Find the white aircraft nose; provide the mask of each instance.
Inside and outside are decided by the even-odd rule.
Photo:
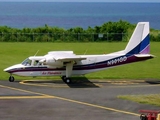
[[[20,64],[16,64],[18,65],[14,65],[7,68],[2,71],[6,72],[9,72],[14,69],[22,67],[22,65]]]
[[[12,69],[11,68],[11,67],[9,67],[7,68],[2,71],[7,72]]]
[[[7,70],[7,68],[2,71],[6,72]]]

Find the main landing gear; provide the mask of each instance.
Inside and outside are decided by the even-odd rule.
[[[63,81],[67,84],[71,84],[72,83],[71,79],[65,76],[63,76],[61,77]]]
[[[13,76],[10,76],[9,79],[10,82],[14,82],[14,80],[15,80]]]

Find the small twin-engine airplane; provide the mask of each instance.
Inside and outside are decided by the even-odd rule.
[[[13,74],[21,76],[34,76],[32,77],[41,76],[61,76],[62,80],[67,84],[71,83],[71,81],[70,77],[73,75],[81,75],[102,70],[121,65],[145,60],[150,59],[154,57],[153,55],[149,54],[150,50],[149,35],[149,22],[139,22],[136,27],[129,41],[129,42],[124,50],[108,54],[96,55],[77,55],[72,52],[74,51],[52,51],[47,54],[43,56],[32,56],[23,61],[21,64],[14,65],[3,70],[6,72],[10,73],[9,81],[12,82],[14,81],[14,77],[12,76]]]

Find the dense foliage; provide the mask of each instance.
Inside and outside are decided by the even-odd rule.
[[[87,29],[84,29],[80,27],[70,28],[71,29],[66,29],[55,27],[51,27],[47,25],[43,26],[45,27],[31,28],[22,28],[24,29],[11,28],[7,26],[1,26],[0,29],[0,41],[9,42],[15,42],[13,41],[22,42],[50,42],[60,41],[64,42],[81,41],[87,41],[85,42],[92,41],[127,41],[130,36],[132,33],[135,27],[135,25],[128,23],[130,22],[119,20],[121,21],[116,22],[112,22],[110,21],[106,23],[105,23],[101,26],[96,26],[93,28],[89,26]],[[154,34],[151,34],[151,40],[154,41],[159,41],[160,36],[158,33],[158,31],[152,30]]]

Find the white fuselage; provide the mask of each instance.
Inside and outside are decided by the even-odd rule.
[[[74,63],[72,73],[72,75],[83,75],[88,73],[95,72],[101,70],[108,69],[106,68],[113,67],[119,65],[124,62],[127,61],[127,55],[126,57],[124,51],[118,51],[120,52],[110,53],[112,54],[94,55],[76,55],[80,57],[85,57],[88,59],[80,61]],[[66,66],[60,67],[61,68],[50,66],[52,67],[48,67],[45,65],[35,65],[29,66],[21,64],[16,64],[18,65],[15,65],[5,69],[4,71],[6,71],[13,70],[9,73],[21,76],[63,76],[66,74],[66,70],[64,67]]]

